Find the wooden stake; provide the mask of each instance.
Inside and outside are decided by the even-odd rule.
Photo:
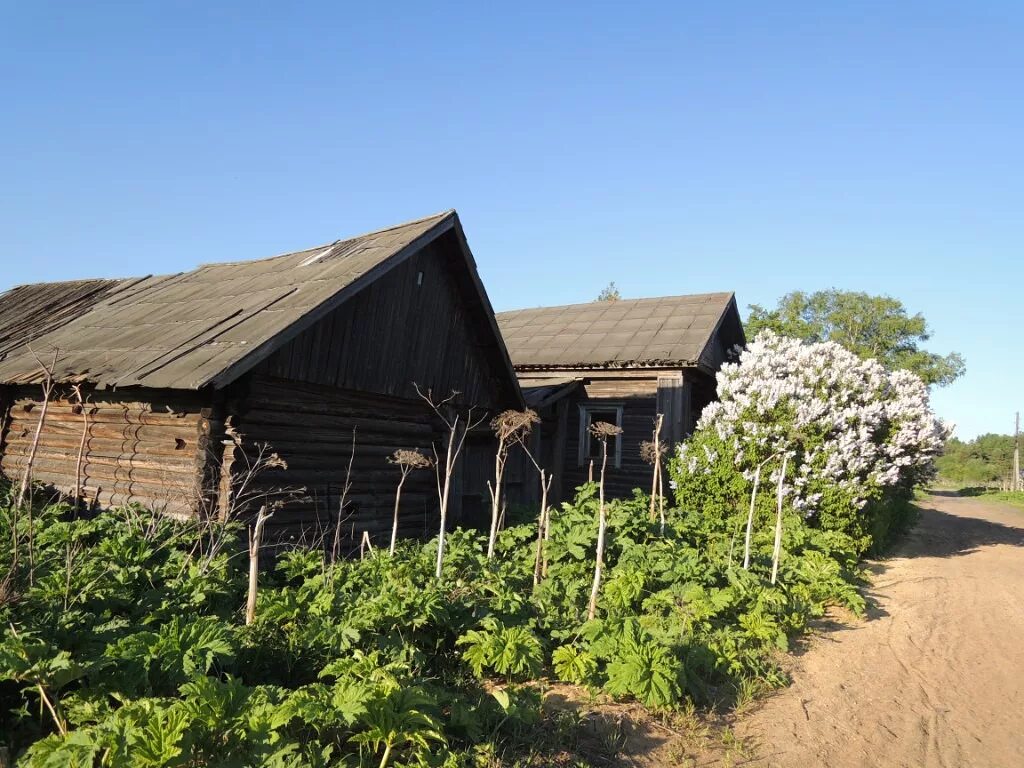
[[[743,566],[744,570],[749,570],[751,549],[753,523],[756,497],[758,490],[762,465],[758,465],[755,471],[754,481],[746,526],[746,533],[745,537]]]
[[[1012,491],[1021,491],[1020,466],[1020,448],[1019,443],[1020,421],[1020,416],[1018,411],[1015,418],[1015,432],[1013,465]]]
[[[250,533],[249,556],[249,577],[245,621],[246,625],[251,625],[255,618],[258,585],[259,557],[262,533],[266,522],[273,516],[273,512],[267,513],[265,504],[259,511],[255,525]]]
[[[391,538],[390,543],[389,554],[394,555],[396,547],[399,517],[400,499],[403,485],[411,469],[403,466],[401,468],[401,477],[397,487],[394,505],[393,522]]]
[[[89,430],[88,408],[82,395],[80,385],[74,385],[73,390],[79,406],[82,410],[83,420],[83,427],[76,464],[74,494],[74,502],[76,512],[80,509],[82,493],[81,475],[84,452]]]
[[[775,532],[775,538],[773,554],[773,565],[771,579],[771,585],[776,583],[781,550],[783,511],[783,490],[788,454],[784,454],[778,482],[777,495],[777,516]]]
[[[546,540],[547,520],[548,511],[547,500],[553,477],[546,477],[545,469],[540,469],[541,495],[541,507],[538,520],[538,531],[534,569],[534,587],[539,586],[543,573],[543,564],[545,559],[544,546]]]
[[[603,566],[603,559],[607,521],[604,496],[604,482],[607,459],[607,438],[602,443],[602,465],[599,489],[599,526],[594,579],[588,609],[588,620],[593,620],[596,616],[596,607],[600,588]]]

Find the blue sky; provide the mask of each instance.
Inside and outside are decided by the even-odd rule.
[[[331,240],[453,207],[459,210],[495,309],[590,300],[612,279],[627,297],[734,289],[741,304],[771,303],[790,290],[834,287],[892,294],[930,319],[935,351],[960,350],[967,358],[968,376],[934,396],[939,414],[958,422],[960,436],[1011,429],[1014,409],[1024,408],[1024,266],[1024,3],[879,3],[531,4],[391,4],[137,3],[17,3],[0,1],[0,289],[31,281],[178,271],[209,261],[259,257]]]

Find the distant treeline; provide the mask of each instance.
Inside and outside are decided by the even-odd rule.
[[[1012,471],[1014,440],[1013,435],[985,434],[966,442],[952,437],[946,444],[943,455],[936,460],[936,464],[940,479],[957,484],[997,484],[1008,480]]]

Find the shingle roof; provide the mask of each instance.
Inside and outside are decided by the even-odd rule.
[[[497,314],[497,320],[513,363],[517,369],[548,368],[688,366],[697,364],[726,313],[736,308],[733,293],[711,293],[695,295],[595,302],[580,304],[510,311]]]
[[[209,264],[185,273],[120,280],[93,280],[20,286],[0,295],[0,383],[24,383],[42,380],[40,369],[32,351],[48,361],[54,348],[60,352],[54,376],[61,381],[90,381],[102,386],[144,386],[158,388],[196,389],[211,383],[221,385],[241,373],[286,331],[293,332],[300,320],[311,322],[385,270],[393,257],[412,252],[458,223],[454,210],[432,216],[319,247],[260,260]]]

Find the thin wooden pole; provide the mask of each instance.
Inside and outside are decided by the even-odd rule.
[[[1018,410],[1015,417],[1015,432],[1013,466],[1012,491],[1021,491],[1020,466],[1020,447],[1019,443],[1020,423],[1020,415]]]
[[[76,514],[80,508],[82,496],[82,484],[81,480],[84,452],[89,430],[89,423],[88,408],[82,395],[81,389],[81,385],[76,385],[73,389],[83,416],[83,427],[76,464],[74,495],[75,508]]]
[[[588,608],[588,620],[593,620],[596,616],[596,607],[600,589],[603,566],[603,560],[605,544],[605,535],[607,523],[604,493],[604,482],[607,459],[607,437],[602,442],[602,464],[599,488],[599,523],[594,580]]]
[[[393,556],[396,550],[397,534],[398,529],[400,500],[403,486],[410,470],[404,466],[401,469],[401,477],[397,487],[394,505],[393,523],[389,550],[389,554]]]
[[[771,578],[771,585],[776,583],[781,552],[783,517],[783,499],[785,475],[788,458],[788,454],[783,454],[783,459],[779,477],[777,493],[777,514],[773,555],[773,564]]]
[[[245,619],[246,625],[251,625],[255,618],[258,587],[259,559],[262,535],[265,524],[274,515],[273,511],[267,513],[265,504],[258,512],[255,525],[250,532],[249,559],[249,575]]]

